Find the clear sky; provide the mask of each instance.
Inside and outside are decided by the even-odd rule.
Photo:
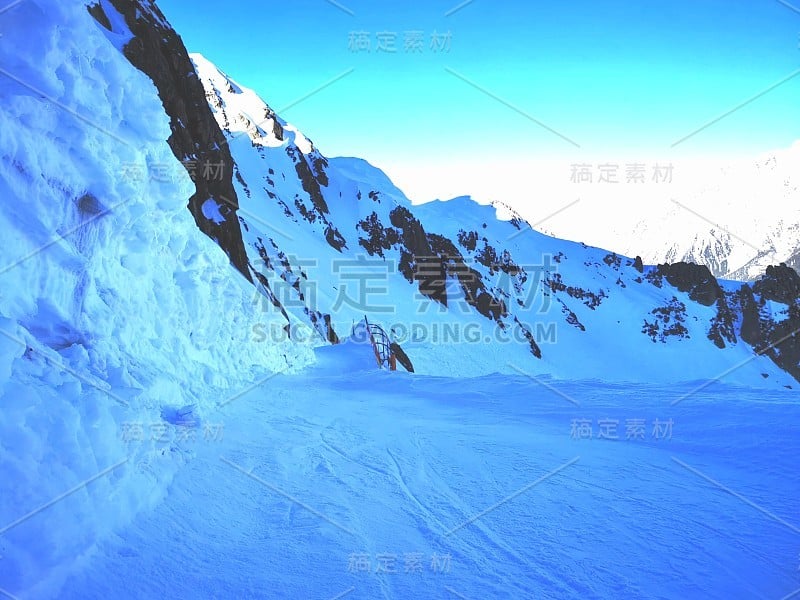
[[[458,186],[477,177],[472,170],[447,186],[432,180],[438,167],[450,181],[459,174],[459,164],[497,165],[512,158],[518,162],[561,159],[575,162],[623,156],[635,159],[752,155],[789,146],[800,137],[800,0],[794,9],[779,0],[653,0],[491,1],[431,0],[425,3],[393,0],[229,0],[225,2],[161,0],[157,2],[192,52],[200,52],[238,82],[257,91],[275,110],[306,133],[326,156],[363,156],[407,185],[410,195],[471,193]],[[674,143],[759,94],[764,94],[673,148]]]

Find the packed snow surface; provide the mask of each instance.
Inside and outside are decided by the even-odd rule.
[[[61,590],[60,597],[300,598],[781,598],[799,588],[800,523],[793,508],[800,486],[795,461],[800,445],[795,426],[800,415],[795,392],[767,393],[727,386],[628,386],[586,382],[567,383],[497,375],[468,380],[417,376],[371,369],[369,347],[346,345],[321,350],[319,365],[301,376],[281,375],[220,408],[213,420],[224,425],[223,434],[181,443],[197,454],[174,478],[164,502],[103,543]]]

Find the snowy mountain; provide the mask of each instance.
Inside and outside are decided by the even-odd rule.
[[[798,270],[800,266],[800,184],[797,174],[800,170],[800,141],[792,147],[765,157],[752,164],[740,164],[723,168],[707,177],[710,181],[689,198],[679,197],[680,204],[673,203],[659,221],[663,225],[656,231],[640,222],[634,230],[636,234],[628,243],[647,250],[643,258],[669,262],[684,261],[707,265],[715,276],[742,281],[753,281],[762,276],[769,265],[784,263]]]
[[[323,341],[344,337],[364,314],[396,335],[419,373],[442,375],[479,375],[493,372],[547,374],[562,378],[593,378],[611,380],[679,381],[708,378],[753,355],[753,346],[764,348],[791,332],[786,322],[775,330],[769,311],[762,311],[758,334],[742,328],[743,317],[775,297],[748,294],[749,287],[718,282],[704,269],[681,264],[645,268],[630,258],[539,234],[506,207],[486,207],[464,198],[413,206],[381,171],[358,159],[326,159],[308,138],[278,116],[252,91],[234,81],[199,54],[191,56],[210,107],[230,146],[243,235],[252,275],[288,321],[314,327]],[[751,383],[770,378],[791,385],[761,358],[735,373],[736,381]],[[768,279],[795,287],[796,274],[777,268]],[[779,363],[797,373],[791,349]],[[363,298],[347,298],[346,290],[362,292]],[[507,220],[498,219],[498,210],[507,215]]]
[[[653,186],[653,194],[624,196],[632,190],[605,185],[574,188],[584,197],[579,207],[583,217],[577,221],[569,211],[547,220],[540,228],[544,232],[607,247],[624,254],[640,254],[646,263],[689,262],[708,266],[715,277],[740,281],[754,281],[764,274],[767,266],[784,263],[798,270],[800,266],[800,166],[800,141],[793,146],[766,154],[754,160],[744,159],[728,162],[678,162],[673,165],[674,179],[669,185]],[[604,223],[604,228],[587,228],[589,223]]]
[[[152,0],[100,0],[87,7],[82,1],[27,0],[0,14],[0,203],[0,227],[7,238],[0,273],[0,467],[4,477],[0,506],[0,595],[55,598],[76,568],[85,566],[112,535],[168,499],[170,484],[196,452],[183,436],[210,432],[221,414],[251,425],[305,384],[302,379],[272,379],[306,368],[330,351],[351,349],[365,318],[389,332],[407,371],[446,379],[448,403],[477,375],[485,387],[495,379],[516,390],[516,402],[537,404],[532,391],[544,388],[560,397],[576,394],[563,380],[595,380],[619,398],[635,383],[642,399],[652,385],[677,384],[686,393],[721,383],[783,399],[800,379],[800,277],[787,266],[773,266],[753,285],[717,280],[706,268],[684,263],[645,266],[642,261],[538,233],[519,217],[498,218],[497,210],[462,198],[415,207],[381,170],[358,158],[326,158],[306,136],[202,56],[188,54],[181,40]],[[392,374],[379,373],[368,350],[356,363],[337,360],[325,385],[327,401],[356,388],[354,372],[393,389]],[[374,469],[386,495],[414,503],[403,474],[411,465],[392,462]],[[434,396],[438,379],[400,375],[406,401],[420,384]],[[287,425],[293,437],[319,433],[306,414]],[[244,396],[261,409],[228,412],[225,407]],[[321,459],[306,468],[321,474],[328,468]],[[323,451],[332,458],[337,443]]]

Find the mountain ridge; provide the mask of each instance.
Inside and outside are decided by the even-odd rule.
[[[429,329],[478,323],[482,332],[477,338],[493,343],[469,344],[462,338],[450,348],[403,336],[414,364],[442,364],[442,369],[451,368],[458,354],[477,373],[484,368],[508,372],[517,367],[536,375],[548,373],[563,376],[603,376],[600,368],[570,370],[556,348],[570,337],[571,354],[583,355],[587,364],[595,362],[582,347],[596,344],[599,330],[605,344],[613,335],[609,325],[593,326],[590,322],[608,296],[620,294],[630,285],[645,286],[645,298],[665,285],[677,293],[650,300],[635,328],[641,338],[670,345],[700,337],[713,349],[742,348],[743,339],[735,330],[744,310],[736,290],[720,292],[713,297],[714,315],[691,314],[691,320],[704,324],[690,334],[671,322],[688,306],[677,295],[688,292],[673,271],[684,264],[652,266],[639,272],[633,259],[585,246],[556,240],[530,230],[530,225],[515,214],[510,221],[499,221],[496,213],[509,208],[479,205],[467,197],[415,207],[385,174],[362,159],[326,158],[305,135],[278,115],[250,89],[232,79],[201,54],[186,54],[205,90],[205,98],[232,155],[232,182],[241,203],[235,219],[240,223],[250,272],[259,290],[286,321],[284,331],[303,326],[316,330],[321,341],[331,342],[347,335],[349,327],[365,314],[391,331],[418,326]],[[395,273],[382,282],[393,302],[390,320],[364,306],[338,306],[335,291],[344,281],[334,276],[338,260],[376,259]],[[772,316],[760,311],[761,334],[745,336],[774,360],[795,340],[774,338]],[[563,339],[544,348],[536,333],[539,326],[545,338],[556,326]],[[514,331],[515,343],[495,343],[498,331]],[[299,290],[311,280],[318,289],[313,302]],[[578,263],[567,263],[566,249],[589,255]],[[693,378],[688,359],[672,377]],[[529,310],[531,301],[547,307],[547,320]],[[797,376],[796,364],[778,358],[780,368]],[[309,270],[292,263],[290,256],[317,263]],[[467,308],[457,316],[451,306],[454,298]],[[429,315],[432,306],[445,318],[420,317],[419,310]],[[519,256],[536,258],[527,273]],[[625,342],[612,345],[615,353],[626,356]],[[629,326],[622,337],[639,345]],[[695,286],[699,271],[694,269],[686,285]],[[565,274],[557,271],[567,264],[578,265]],[[574,330],[586,334],[583,340],[572,340]],[[414,311],[408,305],[416,303],[422,297],[421,309]],[[628,360],[642,359],[640,352],[633,352]],[[557,319],[549,308],[559,306]],[[501,359],[496,354],[508,354],[513,358]],[[458,219],[462,227],[450,227]],[[579,316],[587,308],[592,315]]]
[[[177,139],[201,135],[200,147],[211,145],[212,157],[230,159],[218,184],[226,193],[199,187],[189,206],[200,228],[223,248],[236,268],[251,281],[284,325],[271,335],[285,341],[304,328],[316,332],[320,343],[336,343],[365,315],[395,334],[414,364],[429,374],[523,371],[534,376],[584,377],[680,380],[712,378],[721,373],[760,386],[760,379],[781,379],[761,356],[797,380],[796,337],[779,335],[796,320],[772,318],[770,300],[748,288],[722,285],[710,274],[682,263],[645,267],[632,258],[541,235],[506,207],[483,207],[464,197],[448,202],[414,206],[383,172],[353,159],[327,159],[302,132],[282,118],[252,90],[233,80],[201,54],[189,55],[176,32],[164,36],[165,19],[149,1],[138,11],[122,0],[108,0],[119,8],[134,35],[124,52],[160,86],[162,98],[175,88],[192,96],[164,101]],[[354,263],[364,289],[368,269],[378,270],[385,305],[373,305],[342,295],[348,279],[343,270]],[[184,89],[164,79],[164,58],[172,64],[168,73],[187,73],[192,85]],[[137,63],[133,47],[159,45],[150,64]],[[198,132],[186,127],[180,107],[191,106],[195,120],[204,123]],[[692,293],[714,280],[710,306]],[[758,324],[742,335],[742,322],[756,310]],[[447,343],[440,343],[443,330],[458,330]],[[188,157],[185,145],[173,149],[180,161]],[[512,213],[510,221],[497,220],[497,209]],[[598,360],[597,353],[617,359],[610,364]],[[770,277],[785,278],[787,273],[779,269]],[[743,365],[730,372],[731,363]]]

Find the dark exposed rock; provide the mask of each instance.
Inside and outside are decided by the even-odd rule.
[[[315,151],[311,159],[311,164],[317,180],[322,187],[327,187],[329,184],[329,179],[326,170],[329,164],[327,159]]]
[[[562,307],[562,313],[564,313],[566,317],[565,319],[567,323],[573,326],[582,331],[586,331],[585,327],[579,320],[577,316],[573,311],[568,308],[564,302],[559,299],[558,301]]]
[[[536,358],[541,359],[542,357],[542,353],[541,349],[536,341],[535,337],[531,331],[520,322],[515,315],[514,320],[516,324],[519,328],[523,335],[526,339],[529,345],[530,351]]]
[[[279,123],[277,119],[273,118],[273,135],[280,141],[284,141],[284,130],[280,123]]]
[[[489,292],[480,273],[467,265],[463,256],[455,246],[451,240],[436,234],[429,234],[428,237],[430,246],[444,266],[446,274],[457,278],[463,291],[468,304],[475,308],[480,314],[495,321],[507,314],[506,306],[502,299],[499,299]]]
[[[740,328],[740,336],[760,354],[765,355],[800,382],[800,303],[800,290],[798,286],[798,276],[786,264],[776,267],[770,266],[764,276],[753,284],[752,290],[746,283],[737,293],[742,317]],[[759,309],[767,299],[789,305],[787,318],[777,322]],[[760,301],[755,297],[760,294]]]
[[[111,23],[102,7],[99,2],[91,5],[87,6],[87,9],[94,19],[109,31],[112,31],[112,27]]]
[[[666,338],[671,337],[677,337],[678,339],[689,338],[688,329],[684,326],[686,315],[686,306],[674,296],[667,306],[656,308],[650,312],[655,316],[655,320],[651,322],[646,319],[644,321],[642,332],[648,335],[654,343],[658,341],[666,344]]]
[[[633,268],[637,270],[640,274],[644,272],[644,267],[643,262],[641,257],[637,255],[634,260],[633,263]]]
[[[336,228],[329,224],[325,232],[325,238],[329,245],[338,251],[342,253],[342,249],[346,247],[346,241],[339,231]]]
[[[489,245],[484,237],[484,247],[475,254],[475,260],[489,269],[490,275],[494,275],[497,271],[501,271],[511,276],[519,274],[522,270],[513,260],[509,252],[505,250],[498,255],[497,251],[493,246]]]
[[[391,224],[399,231],[401,243],[405,250],[401,251],[401,258],[399,269],[408,280],[417,282],[421,293],[427,297],[442,304],[447,306],[446,281],[446,273],[441,258],[435,255],[429,243],[427,234],[419,221],[405,207],[399,206],[391,211],[390,216]]]
[[[688,292],[690,299],[703,305],[711,307],[723,294],[722,290],[707,266],[681,262],[671,264],[662,264],[657,266],[657,272],[665,277],[670,284],[682,292]]]
[[[495,321],[506,314],[506,310],[505,303],[501,300],[499,300],[487,292],[482,290],[478,295],[473,305],[479,313]]]
[[[545,284],[553,293],[566,292],[570,297],[581,300],[590,309],[595,310],[606,296],[603,290],[597,293],[574,286],[567,286],[563,281],[560,273],[550,273],[545,280]]]
[[[615,253],[610,253],[603,258],[603,262],[607,265],[612,267],[618,270],[621,266],[622,258]]]
[[[735,332],[736,313],[730,307],[724,295],[717,300],[717,313],[712,320],[709,332],[708,337],[717,347],[721,349],[726,347],[725,341],[731,344],[737,344],[737,338]]]
[[[782,262],[779,266],[768,266],[765,275],[755,282],[753,286],[753,291],[764,299],[787,304],[791,304],[800,298],[800,276],[796,271]]]
[[[364,232],[366,237],[359,237],[359,244],[372,256],[377,255],[384,258],[384,252],[390,249],[399,242],[400,236],[397,230],[391,227],[385,228],[381,222],[377,214],[374,212],[357,224],[357,228]]]
[[[317,219],[317,212],[308,209],[299,197],[297,197],[294,202],[295,206],[302,217],[308,222],[313,224]]]
[[[457,235],[457,239],[459,244],[467,250],[471,252],[476,250],[478,238],[478,233],[474,231],[467,232],[463,230],[460,230]]]
[[[305,311],[315,329],[326,342],[333,344],[338,344],[340,340],[331,323],[331,316],[328,314],[323,314],[318,311],[311,311],[307,307]]]
[[[744,341],[752,346],[756,346],[762,342],[762,338],[759,309],[751,287],[745,283],[738,292],[738,296],[742,317],[740,329],[740,335]]]
[[[129,61],[153,81],[169,118],[172,132],[167,142],[179,161],[186,161],[191,157],[199,165],[221,165],[222,172],[216,177],[195,177],[195,192],[189,200],[188,206],[200,230],[214,240],[227,254],[231,262],[248,280],[252,281],[239,220],[235,214],[239,207],[233,183],[233,161],[225,138],[208,105],[205,92],[181,39],[173,29],[164,26],[166,19],[155,4],[135,2],[128,0],[109,0],[110,4],[122,15],[133,36],[124,48],[124,54]],[[218,224],[202,215],[202,205],[209,199],[214,199],[219,206],[229,205],[233,214]],[[95,3],[88,10],[101,26],[110,29],[110,22],[101,5]]]
[[[89,193],[87,193],[79,197],[76,201],[76,206],[81,214],[90,217],[96,217],[107,211],[107,210],[95,196]]]
[[[431,256],[432,250],[428,241],[427,236],[421,224],[412,214],[409,210],[402,206],[398,206],[390,212],[390,223],[401,232],[402,242],[405,247],[412,255],[421,256]]]
[[[324,215],[329,213],[329,208],[320,188],[328,185],[327,175],[325,175],[324,170],[320,169],[316,174],[309,164],[306,157],[299,149],[294,146],[288,146],[286,152],[294,162],[297,175],[301,182],[303,189],[308,193],[311,200],[320,215]]]
[[[645,278],[649,283],[658,288],[663,288],[663,274],[656,268],[650,268],[645,274]]]

